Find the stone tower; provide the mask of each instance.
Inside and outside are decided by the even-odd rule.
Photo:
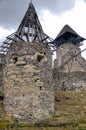
[[[86,63],[83,57],[82,57],[80,52],[81,52],[80,48],[78,47],[80,46],[82,41],[85,40],[85,39],[78,35],[72,28],[67,25],[66,24],[58,35],[55,40],[55,43],[57,50],[56,52],[57,58],[55,61],[55,68],[60,68],[62,69],[63,67],[63,72],[64,72],[68,73],[69,71],[73,72],[75,71],[79,71],[83,72],[86,71],[86,66],[85,68]]]
[[[34,7],[32,3],[30,3],[25,15],[17,31],[11,35],[7,37],[7,38],[4,42],[2,47],[2,51],[6,55],[5,58],[6,65],[5,63],[4,78],[4,92],[5,98],[4,103],[7,114],[13,117],[19,121],[25,122],[28,123],[37,123],[50,117],[54,111],[54,93],[52,83],[52,67],[51,50],[48,44],[49,36],[48,36],[44,33],[40,23],[38,19],[38,17]]]
[[[79,47],[82,43],[83,39],[84,41],[85,39],[78,35],[72,28],[67,25],[65,25],[54,41],[56,47],[56,51],[57,59],[55,61],[54,68],[54,70],[55,68],[54,73],[55,89],[58,90],[82,90],[86,89],[86,63],[85,59],[81,56],[81,51]]]

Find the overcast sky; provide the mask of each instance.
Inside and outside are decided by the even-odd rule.
[[[45,33],[52,37],[53,38],[55,38],[59,32],[63,27],[66,23],[67,24],[73,28],[78,34],[85,38],[86,38],[86,0],[33,0],[33,3],[37,12],[41,23]],[[30,0],[0,0],[0,42],[2,42],[6,36],[7,36],[17,30],[18,27],[28,7]],[[85,40],[84,45],[82,48],[86,48],[86,42]],[[85,58],[86,52],[82,54]]]

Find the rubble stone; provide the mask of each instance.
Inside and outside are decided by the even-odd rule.
[[[4,90],[5,98],[4,103],[7,114],[15,118],[20,121],[30,123],[37,123],[50,117],[54,111],[54,93],[52,83],[52,68],[51,51],[48,45],[44,45],[38,42],[35,42],[31,43],[17,43],[12,45],[9,51],[6,56],[6,64],[4,74]],[[21,49],[20,47],[21,44]],[[46,56],[45,54],[46,52]]]

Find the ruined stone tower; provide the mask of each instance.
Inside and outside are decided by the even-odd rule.
[[[86,63],[83,57],[82,57],[80,52],[81,52],[80,48],[78,47],[83,43],[81,43],[84,39],[85,41],[85,39],[78,35],[72,28],[67,25],[66,24],[58,35],[55,40],[56,50],[57,50],[56,52],[57,58],[55,62],[55,68],[60,68],[64,70],[62,71],[68,73],[70,70],[71,72],[78,71],[82,71],[82,72],[86,71],[86,66],[85,68]]]
[[[26,122],[29,123],[36,123],[46,119],[50,117],[54,111],[54,93],[52,83],[52,67],[51,50],[48,44],[49,39],[51,38],[44,33],[39,21],[38,18],[37,14],[34,7],[32,3],[30,3],[26,13],[17,31],[11,35],[7,37],[2,46],[2,50],[0,51],[4,52],[5,56],[4,80],[4,97],[5,95],[4,103],[5,109],[7,113],[7,114],[20,121]]]
[[[81,51],[79,47],[85,39],[78,35],[72,28],[67,25],[65,25],[54,41],[56,48],[56,53],[57,59],[55,61],[54,67],[55,71],[54,69],[54,74],[55,88],[58,90],[81,90],[86,89],[86,63],[85,59],[81,56]]]

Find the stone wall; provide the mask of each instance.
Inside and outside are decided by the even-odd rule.
[[[2,67],[4,66],[0,65],[0,93],[3,93],[3,68]]]
[[[3,81],[3,77],[4,65],[4,55],[2,54],[0,54],[0,92],[2,96],[4,92]]]
[[[80,72],[82,71],[78,72],[80,71],[76,72],[66,73],[62,73],[61,69],[60,72],[58,69],[54,69],[53,72],[53,79],[55,90],[56,91],[61,90],[65,91],[65,90],[69,91],[67,90],[86,90],[86,72]]]
[[[64,44],[63,44],[57,48],[57,60],[56,58],[54,68],[59,68],[63,66],[63,72],[69,73],[70,72],[76,72],[77,71],[86,72],[86,63],[85,59],[80,55],[82,54],[77,55],[77,54],[81,51],[79,47],[74,45],[70,43],[66,43]],[[70,59],[71,59],[66,65],[64,64]],[[77,56],[78,57],[74,57],[76,54]]]
[[[51,53],[50,49],[48,45],[43,45],[42,43],[36,42],[32,42],[34,43],[16,43],[11,46],[9,51],[6,56],[6,64],[4,74],[4,89],[5,99],[4,101],[5,109],[8,115],[12,116],[18,120],[21,121],[29,123],[37,123],[50,117],[54,111],[54,93],[52,83],[52,67]]]

